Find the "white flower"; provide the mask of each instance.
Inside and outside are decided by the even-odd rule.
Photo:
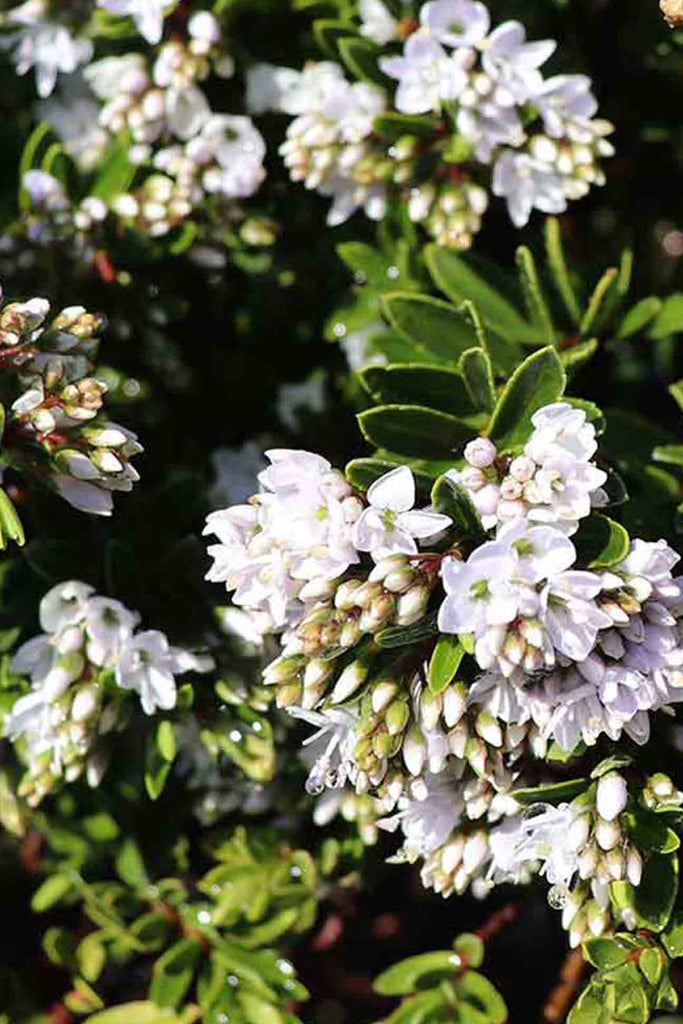
[[[448,55],[441,45],[427,32],[423,30],[412,34],[406,41],[402,57],[381,57],[379,62],[382,72],[399,81],[395,101],[397,110],[409,114],[417,114],[440,110],[443,102],[456,99],[467,84],[467,74],[462,63],[467,63],[467,54],[459,53]]]
[[[205,177],[205,186],[209,191],[222,193],[232,198],[241,198],[253,195],[265,177],[263,162],[266,151],[265,141],[249,117],[213,114],[205,122],[198,137],[199,141],[206,146],[221,170],[212,183]]]
[[[521,870],[536,862],[541,862],[540,874],[545,876],[551,884],[568,887],[578,867],[578,857],[571,844],[571,827],[576,814],[567,803],[555,807],[540,803],[531,806],[523,814],[506,822],[492,831],[490,841],[493,858],[492,871],[499,881],[506,879],[518,881]]]
[[[310,795],[318,795],[326,788],[342,788],[348,779],[354,782],[356,769],[352,758],[356,742],[355,728],[358,722],[357,716],[348,709],[330,708],[321,713],[293,706],[286,709],[290,715],[316,727],[317,731],[303,742],[306,752],[305,757],[308,762],[314,761],[304,788]]]
[[[565,402],[556,402],[543,407],[533,414],[532,419],[534,430],[525,447],[525,454],[541,465],[548,458],[568,455],[579,461],[585,462],[590,460],[598,449],[594,425],[587,421],[584,410],[576,408]]]
[[[485,4],[471,0],[430,0],[420,9],[420,24],[428,30],[438,42],[453,47],[468,47],[481,45],[488,33],[490,26],[490,14]]]
[[[285,102],[288,106],[292,103],[291,92],[299,90],[302,73],[292,68],[280,67],[271,64],[264,63],[253,66],[246,71],[246,91],[245,102],[247,110],[252,114],[259,115],[269,111],[285,112]],[[290,113],[301,113],[290,109]]]
[[[594,646],[599,630],[609,628],[612,620],[596,606],[594,599],[601,590],[600,577],[594,573],[574,570],[557,574],[548,582],[541,595],[541,605],[544,623],[554,647],[557,651],[578,662],[585,660]]]
[[[109,100],[123,93],[140,94],[151,85],[146,62],[142,54],[136,53],[129,53],[124,55],[106,57],[89,65],[83,72],[83,77],[97,97],[104,100]]]
[[[117,685],[124,689],[134,690],[139,694],[142,707],[146,714],[153,714],[156,709],[169,710],[175,706],[176,698],[176,686],[174,673],[184,670],[179,665],[179,652],[170,646],[165,635],[158,630],[149,630],[140,632],[125,640],[121,647],[116,664],[115,673]]]
[[[39,611],[40,624],[46,633],[58,633],[67,627],[82,621],[87,607],[87,601],[94,592],[94,588],[87,584],[77,581],[69,581],[58,584],[45,594],[41,601]]]
[[[515,152],[504,148],[494,165],[492,187],[494,194],[506,199],[510,217],[515,226],[519,228],[526,226],[533,208],[549,214],[560,213],[566,209],[566,202],[563,178],[551,165],[534,158],[523,152]]]
[[[45,5],[29,0],[8,13],[6,20],[8,26],[21,26],[19,30],[0,37],[0,49],[12,48],[17,74],[24,75],[34,66],[35,70],[38,94],[45,99],[53,90],[59,73],[72,74],[79,65],[88,62],[92,53],[92,43],[86,39],[74,38],[65,26],[45,20]]]
[[[196,85],[191,83],[182,88],[169,87],[165,91],[165,114],[169,131],[179,139],[188,140],[198,133],[211,117],[211,111],[207,100],[202,90]],[[212,120],[219,116],[214,114]]]
[[[526,42],[525,28],[517,21],[509,21],[500,25],[480,45],[483,52],[482,61],[484,70],[508,90],[517,103],[521,104],[534,97],[542,83],[542,77],[537,69],[553,54],[557,44],[551,40]]]
[[[168,0],[97,0],[97,5],[115,15],[132,17],[138,30],[151,45],[156,45],[161,40],[165,8],[169,6]]]
[[[415,484],[412,472],[408,467],[402,466],[389,471],[371,485],[367,493],[368,508],[364,511],[355,526],[353,537],[355,545],[360,551],[369,551],[376,562],[394,553],[416,554],[418,549],[416,539],[426,539],[437,534],[451,525],[450,517],[428,510],[413,510],[415,499]]]
[[[376,823],[385,830],[392,832],[400,825],[404,835],[403,854],[410,862],[421,856],[426,856],[444,845],[460,821],[464,811],[464,804],[457,787],[457,780],[450,771],[443,771],[436,774],[427,771],[421,778],[426,791],[422,799],[400,798],[398,813],[388,818],[381,819]]]
[[[554,76],[544,81],[542,87],[533,95],[533,101],[543,119],[546,133],[553,138],[562,138],[567,132],[568,122],[577,122],[583,124],[591,119],[597,111],[598,105],[593,93],[591,79],[584,75],[573,74]]]
[[[438,623],[440,632],[482,635],[489,627],[505,626],[514,620],[520,609],[520,587],[512,581],[516,563],[515,557],[508,545],[494,541],[485,543],[473,551],[466,563],[450,557],[442,563],[442,576],[446,596],[439,611]]]
[[[85,606],[84,621],[88,639],[87,652],[89,659],[97,665],[104,666],[115,660],[123,645],[128,642],[140,618],[139,615],[130,611],[118,601],[104,597],[91,597]]]
[[[359,0],[359,14],[361,21],[360,34],[381,46],[385,45],[398,37],[398,23],[392,14],[381,0]]]
[[[108,143],[108,135],[99,123],[99,107],[81,75],[71,74],[60,87],[58,96],[41,102],[37,106],[39,117],[50,123],[62,141],[66,150],[81,170],[87,173],[93,171],[99,163]]]

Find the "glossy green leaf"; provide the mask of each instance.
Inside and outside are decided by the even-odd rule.
[[[585,778],[567,780],[552,784],[533,787],[525,787],[511,791],[512,795],[517,802],[525,806],[540,802],[553,803],[571,800],[589,786],[589,780]]]
[[[462,1000],[473,1004],[475,1008],[485,1014],[490,1024],[503,1024],[507,1019],[507,1008],[501,996],[492,984],[481,974],[475,971],[469,970],[459,977],[455,986],[458,995]]]
[[[555,334],[547,300],[543,293],[533,255],[530,249],[526,246],[519,246],[516,252],[516,262],[519,279],[526,306],[528,317],[538,330],[539,344],[554,344]]]
[[[432,637],[438,634],[437,613],[433,612],[409,626],[398,626],[388,627],[375,634],[375,641],[381,648],[392,648],[415,644]]]
[[[581,321],[582,313],[569,273],[566,263],[562,244],[560,224],[555,217],[547,217],[545,224],[545,234],[546,256],[552,280],[558,293],[573,324],[578,327]]]
[[[436,510],[450,517],[456,528],[462,532],[469,540],[482,542],[485,535],[478,515],[465,489],[449,477],[444,475],[438,478],[431,492],[431,503]]]
[[[390,111],[375,118],[373,122],[374,133],[389,141],[394,142],[405,136],[428,137],[434,135],[437,122],[434,117],[419,115],[409,115]]]
[[[608,268],[598,282],[590,298],[589,303],[580,325],[580,334],[584,338],[593,332],[603,305],[607,300],[609,292],[614,286],[618,276],[618,268]]]
[[[354,34],[355,30],[354,25],[350,22],[333,19],[317,19],[313,24],[312,28],[314,37],[317,44],[328,56],[335,60],[339,59],[338,43],[340,39]]]
[[[138,845],[132,838],[127,837],[122,844],[116,858],[116,869],[119,876],[126,884],[136,889],[145,888],[150,882]]]
[[[129,161],[128,154],[132,143],[129,132],[123,132],[111,143],[105,159],[99,166],[97,176],[89,191],[91,195],[108,202],[115,196],[127,192],[138,169]]]
[[[415,404],[453,414],[462,417],[471,416],[477,410],[462,375],[457,371],[434,365],[412,363],[408,364],[393,364],[387,367],[371,365],[363,368],[359,373],[361,381],[376,402],[381,403]]]
[[[149,990],[150,998],[159,1006],[176,1008],[185,996],[192,982],[195,970],[201,951],[201,943],[192,939],[182,939],[167,950],[154,964],[152,979]]]
[[[582,520],[578,531],[573,537],[573,542],[579,555],[579,562],[590,568],[600,566],[608,567],[616,564],[625,558],[630,548],[630,539],[627,531],[623,526],[606,516],[594,513]]]
[[[661,307],[648,329],[648,336],[653,340],[659,340],[675,333],[683,331],[683,293],[674,293],[663,300]]]
[[[478,935],[471,933],[462,933],[456,939],[453,944],[455,951],[465,959],[468,968],[479,968],[483,962],[484,956],[484,944],[482,940]]]
[[[475,409],[480,409],[488,413],[492,412],[496,403],[496,397],[491,360],[487,352],[479,348],[473,348],[465,351],[460,358],[459,369],[466,386],[471,401]]]
[[[31,909],[36,913],[43,913],[59,902],[73,890],[73,880],[69,875],[58,873],[50,876],[42,883],[34,893],[31,900]]]
[[[570,347],[559,350],[559,355],[563,366],[566,372],[570,375],[578,370],[592,358],[598,349],[598,342],[595,338],[586,341],[580,342]]]
[[[627,962],[632,951],[631,947],[618,941],[614,938],[601,937],[590,939],[583,943],[582,948],[585,958],[595,967],[599,970],[609,970]]]
[[[434,694],[439,694],[453,681],[465,652],[456,636],[444,634],[439,639],[433,650],[428,667],[428,684],[430,692]]]
[[[655,447],[652,453],[652,457],[654,461],[683,467],[683,445],[664,445]]]
[[[111,1007],[88,1017],[88,1024],[189,1024],[198,1019],[199,1013],[198,1007],[196,1012],[189,1008],[179,1014],[170,1009],[161,1008],[150,1001],[137,1001]]]
[[[360,80],[376,84],[384,84],[387,80],[386,76],[379,70],[378,59],[382,52],[378,46],[367,39],[347,36],[338,40],[339,51],[342,61],[352,75]]]
[[[75,954],[81,974],[88,982],[95,982],[101,974],[106,962],[106,951],[100,933],[94,932],[85,937],[77,946]]]
[[[512,375],[499,398],[488,429],[488,434],[501,450],[510,449],[523,444],[531,434],[532,429],[531,418],[538,409],[557,400],[562,395],[566,382],[566,376],[556,350],[549,346],[530,355]]]
[[[640,850],[654,851],[660,853],[672,853],[680,847],[680,840],[677,834],[662,821],[658,815],[647,811],[641,808],[628,813],[626,817],[629,833],[636,847]]]
[[[400,455],[429,459],[445,459],[472,437],[472,428],[462,421],[446,413],[414,405],[385,405],[369,410],[358,415],[358,421],[364,437],[372,444],[379,448],[387,448]]]
[[[402,995],[414,992],[417,988],[435,984],[442,978],[451,976],[462,967],[461,958],[453,950],[426,953],[411,957],[393,965],[377,977],[372,986],[380,995]]]
[[[402,292],[392,292],[382,296],[382,307],[391,326],[414,344],[427,358],[432,352],[442,360],[448,360],[455,367],[462,353],[476,344],[475,330],[468,318],[451,304],[428,296]]]
[[[674,911],[666,928],[661,935],[661,942],[670,957],[675,958],[683,957],[683,908],[677,907]]]
[[[661,932],[668,924],[675,902],[678,889],[678,861],[675,854],[652,854],[644,863],[642,879],[639,886],[635,888],[625,881],[615,882],[610,887],[612,900],[617,908],[627,906],[633,908],[637,926],[655,932]]]
[[[624,339],[632,336],[643,330],[653,319],[661,309],[662,303],[659,298],[653,296],[642,299],[638,302],[624,315],[616,334],[617,338]]]

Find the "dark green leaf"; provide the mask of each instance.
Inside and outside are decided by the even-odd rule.
[[[663,305],[659,298],[652,296],[643,299],[636,303],[624,316],[617,331],[617,338],[624,339],[641,331],[657,314]]]
[[[379,448],[387,448],[400,455],[429,459],[445,459],[472,437],[472,428],[462,421],[445,413],[415,405],[385,405],[369,410],[358,415],[358,421],[364,437],[372,444]]]
[[[450,517],[456,527],[466,535],[470,540],[477,541],[483,540],[485,535],[477,513],[466,491],[457,483],[448,476],[440,476],[435,483],[431,493],[431,501],[434,508],[438,511]]]
[[[663,300],[661,307],[647,332],[649,337],[653,340],[658,340],[683,330],[683,293],[674,293]]]
[[[472,1003],[475,1007],[485,1013],[490,1024],[503,1024],[507,1019],[507,1008],[499,993],[487,978],[475,971],[469,970],[459,977],[455,985],[458,996],[465,1002]]]
[[[177,1008],[189,989],[202,948],[200,942],[192,939],[182,939],[167,950],[155,963],[149,991],[150,998],[159,1006]]]
[[[378,46],[367,39],[347,36],[339,39],[338,44],[339,50],[342,60],[352,75],[363,81],[380,84],[386,83],[388,78],[379,70],[378,59],[382,52]]]
[[[465,351],[460,358],[459,369],[465,382],[472,403],[475,409],[480,409],[488,413],[492,412],[496,403],[496,396],[491,361],[488,353],[480,348],[473,348]]]
[[[622,525],[603,515],[595,513],[583,519],[578,530],[573,539],[581,563],[588,567],[615,565],[627,556],[630,546],[630,537]]]
[[[354,34],[355,28],[352,23],[333,19],[319,19],[313,22],[313,34],[317,44],[328,56],[335,60],[339,60],[339,52],[338,47],[339,39]]]
[[[437,124],[436,119],[430,116],[410,115],[394,112],[388,112],[375,118],[373,124],[374,133],[389,141],[394,142],[405,136],[428,137],[434,135]]]
[[[488,431],[489,437],[503,450],[522,445],[528,438],[532,430],[531,418],[536,411],[546,405],[555,402],[562,395],[566,381],[566,376],[560,360],[555,350],[548,346],[529,356],[513,374],[502,393],[495,408]]]
[[[463,352],[477,344],[473,326],[467,317],[450,304],[429,296],[400,292],[394,292],[382,295],[382,306],[391,326],[410,341],[427,356],[432,352],[442,360],[449,360],[454,368]]]
[[[516,261],[519,280],[524,297],[528,316],[538,330],[539,344],[546,344],[553,345],[555,341],[555,333],[547,301],[543,293],[538,276],[535,261],[530,249],[526,246],[519,246],[516,252]]]
[[[383,403],[415,404],[454,414],[460,417],[471,416],[476,410],[463,378],[459,372],[438,366],[412,363],[408,364],[393,364],[387,367],[371,365],[363,368],[359,373],[362,382],[375,401]]]
[[[520,788],[512,791],[512,795],[517,802],[525,806],[540,802],[553,803],[570,800],[586,789],[589,784],[589,779],[581,778],[547,785]]]

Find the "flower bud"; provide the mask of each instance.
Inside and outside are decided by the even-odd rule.
[[[502,732],[499,724],[496,718],[487,711],[480,711],[475,720],[475,730],[484,741],[493,746],[498,747],[502,746],[503,740]]]
[[[463,866],[468,875],[472,875],[485,861],[489,853],[489,845],[486,833],[482,831],[478,831],[469,836],[465,842],[463,852]]]
[[[422,694],[420,700],[420,720],[423,727],[429,731],[435,729],[441,713],[443,701],[440,695],[432,694],[429,690],[425,690]]]
[[[596,825],[595,832],[595,837],[598,845],[602,850],[607,852],[616,846],[620,842],[622,835],[618,822],[599,819]]]
[[[574,819],[568,830],[567,841],[570,850],[578,853],[586,844],[590,833],[591,819],[591,814],[583,814]]]
[[[482,469],[491,465],[496,458],[498,453],[495,445],[487,438],[480,437],[473,440],[466,445],[464,451],[464,457],[467,463],[475,468]]]
[[[424,613],[430,596],[430,590],[426,585],[420,584],[413,586],[405,593],[400,596],[397,605],[397,624],[404,626],[410,625],[420,619]]]
[[[399,689],[397,682],[392,679],[379,679],[372,685],[371,700],[372,711],[376,714],[380,713],[391,704]]]
[[[73,700],[71,707],[71,718],[77,722],[81,722],[92,716],[97,709],[98,705],[97,690],[92,686],[84,686],[78,690]]]
[[[467,703],[467,691],[464,683],[455,683],[448,686],[443,694],[443,715],[446,726],[450,729],[458,723],[462,717],[466,709]]]
[[[342,672],[337,681],[330,696],[330,700],[332,704],[340,703],[348,699],[360,687],[367,677],[369,670],[369,662],[358,659],[349,664]]]
[[[628,789],[625,779],[616,772],[609,772],[598,779],[596,798],[596,807],[600,818],[607,822],[612,822],[625,810],[628,800]]]
[[[629,882],[635,887],[639,885],[642,877],[642,859],[638,850],[634,847],[630,847],[626,860],[626,875]]]
[[[615,881],[623,879],[626,867],[624,857],[620,850],[614,848],[607,853],[603,861],[610,878]]]
[[[583,850],[579,856],[578,864],[579,874],[580,878],[585,880],[592,877],[597,867],[598,861],[598,855],[595,847],[591,844]]]
[[[384,720],[388,730],[391,735],[396,735],[404,731],[410,716],[410,712],[407,702],[400,700],[394,700],[385,711]]]
[[[420,730],[417,725],[413,725],[409,730],[404,738],[402,751],[404,763],[411,775],[416,776],[420,774],[424,766],[427,754],[427,748],[425,740]]]

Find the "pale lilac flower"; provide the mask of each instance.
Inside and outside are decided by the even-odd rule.
[[[494,166],[492,188],[495,195],[506,199],[509,215],[514,225],[519,228],[525,227],[534,208],[548,214],[562,213],[566,208],[566,202],[563,178],[553,167],[523,152],[514,152],[509,149],[503,149]]]
[[[463,66],[463,54],[448,55],[441,45],[425,30],[411,34],[405,44],[403,57],[382,57],[379,63],[382,71],[399,82],[395,101],[397,110],[409,114],[417,114],[440,110],[443,102],[456,99],[467,84],[467,74]]]
[[[389,471],[371,485],[367,493],[368,507],[356,523],[353,536],[355,545],[360,551],[369,551],[376,561],[395,553],[415,554],[418,550],[416,540],[432,537],[448,527],[451,523],[450,517],[428,510],[413,510],[415,499],[415,484],[412,472],[408,467],[402,466]]]
[[[421,7],[420,18],[421,25],[441,44],[453,47],[465,47],[480,46],[484,41],[490,29],[490,14],[485,4],[474,0],[430,0]]]
[[[163,23],[165,10],[169,5],[167,0],[97,0],[98,6],[115,15],[132,17],[139,32],[149,44],[154,45],[160,42],[163,30]]]

